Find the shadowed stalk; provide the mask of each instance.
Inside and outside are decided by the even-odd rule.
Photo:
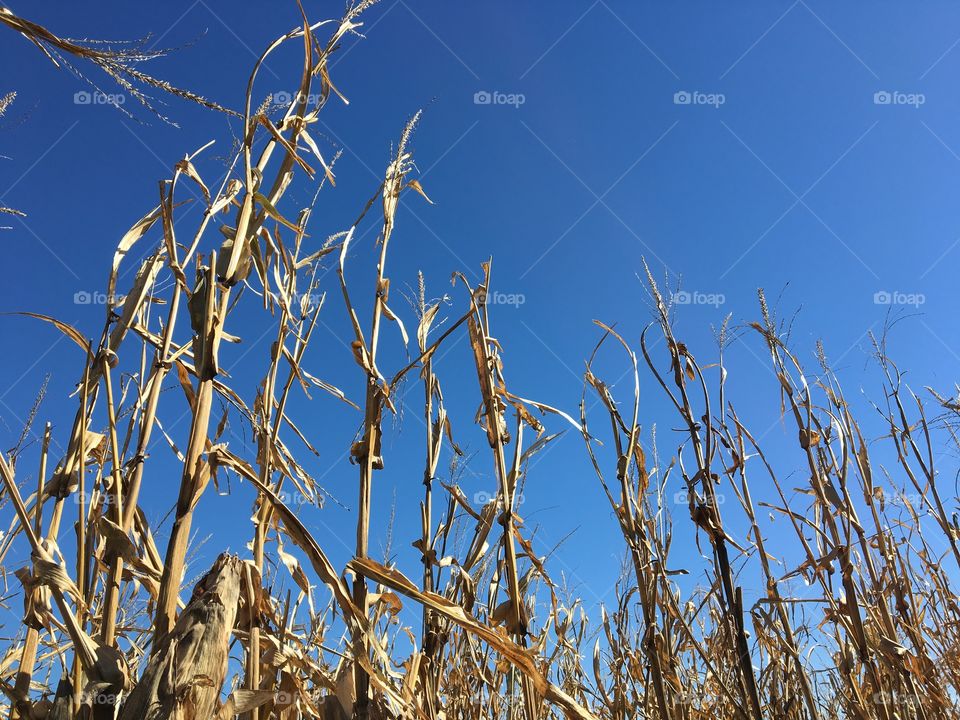
[[[510,441],[505,418],[506,403],[504,398],[505,390],[501,363],[489,324],[489,313],[486,301],[490,286],[492,260],[483,265],[484,272],[483,283],[472,294],[471,301],[473,312],[468,321],[469,334],[473,349],[483,406],[483,418],[488,441],[494,458],[494,466],[498,484],[498,501],[502,503],[502,513],[499,519],[502,529],[503,565],[507,580],[507,628],[519,645],[526,646],[528,629],[520,591],[514,534],[515,490],[519,478],[518,467],[520,455],[522,422],[518,408],[515,462],[508,471],[505,447]],[[524,713],[527,720],[536,720],[538,703],[532,686],[524,676],[521,681],[524,701]]]
[[[194,356],[196,361],[197,385],[195,397],[192,404],[192,418],[189,439],[185,454],[184,469],[173,523],[165,557],[155,619],[154,654],[164,647],[165,641],[175,622],[180,586],[194,509],[209,479],[209,468],[202,458],[207,443],[214,379],[217,373],[217,352],[229,299],[229,289],[220,290],[214,270],[216,263],[216,253],[212,253],[210,265],[199,269],[190,302],[191,320],[194,332]]]
[[[14,691],[15,696],[11,706],[11,720],[17,720],[24,716],[29,717],[29,692],[37,656],[40,630],[33,623],[29,623],[20,657]],[[47,422],[44,430],[38,474],[37,496],[34,523],[34,532],[39,537],[41,533],[42,523],[42,512],[48,456],[51,434],[51,423]],[[58,535],[63,502],[63,498],[57,498],[51,518],[47,540],[54,538]]]

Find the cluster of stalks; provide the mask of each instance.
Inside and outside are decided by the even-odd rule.
[[[494,266],[484,263],[477,286],[457,272],[451,298],[429,299],[420,276],[412,340],[391,297],[387,262],[399,202],[427,200],[416,177],[410,141],[419,113],[404,127],[379,186],[351,225],[317,239],[310,207],[285,215],[283,198],[291,183],[312,181],[329,193],[337,157],[325,158],[309,130],[336,90],[328,61],[372,2],[365,0],[336,22],[305,23],[274,41],[258,60],[248,84],[240,147],[223,181],[211,189],[197,169],[199,151],[181,159],[159,186],[159,201],[120,241],[109,272],[106,319],[96,342],[55,318],[34,314],[79,345],[83,359],[75,395],[78,407],[61,454],[47,423],[32,468],[18,447],[0,457],[3,501],[13,518],[0,543],[0,563],[15,546],[29,547],[30,563],[16,571],[23,603],[23,628],[0,655],[0,689],[10,718],[149,718],[291,720],[298,718],[578,719],[955,718],[960,680],[960,605],[952,585],[960,568],[958,502],[940,467],[958,447],[959,402],[933,393],[926,405],[906,387],[881,338],[874,342],[885,400],[867,409],[883,420],[883,437],[868,440],[821,348],[815,375],[808,375],[760,294],[760,321],[745,328],[769,352],[770,375],[796,454],[769,455],[728,396],[724,350],[735,332],[723,325],[717,358],[703,366],[677,335],[670,307],[648,271],[656,318],[635,344],[605,323],[586,368],[579,418],[508,390],[505,358],[487,301]],[[612,601],[593,610],[553,580],[517,505],[534,457],[571,425],[581,436],[598,482],[585,484],[583,493],[604,494],[622,534],[626,563]],[[323,491],[297,456],[314,452],[311,427],[290,417],[291,398],[316,390],[355,407],[360,427],[348,455],[359,477],[355,556],[339,570],[285,499],[290,491],[315,500]],[[422,382],[424,442],[418,566],[408,574],[369,553],[377,471],[384,467],[384,419],[397,412],[399,388]],[[476,369],[476,419],[486,437],[497,494],[478,507],[440,467],[445,456],[465,464],[442,393],[437,351],[457,335],[470,341]],[[249,557],[222,555],[184,598],[188,555],[196,507],[210,484],[239,478],[254,507]],[[354,405],[346,393],[308,372],[304,357],[325,306],[320,269],[334,265],[364,401]],[[159,547],[139,499],[158,432],[175,454],[182,473],[165,547]],[[231,385],[221,359],[221,346],[241,340],[239,313],[262,313],[273,322],[264,375],[252,392]],[[301,43],[304,60],[298,91],[287,107],[253,106],[256,74],[269,55],[286,43]],[[674,406],[677,445],[666,464],[641,426],[641,375]],[[347,262],[367,227],[376,230],[372,299],[366,308],[348,282]],[[633,383],[626,399],[593,371],[596,359],[608,351],[622,354]],[[408,349],[410,363],[388,370],[380,350],[386,324],[394,323]],[[191,421],[185,439],[174,440],[159,422],[160,401],[185,405]],[[117,294],[131,249],[150,235],[160,236],[121,297]],[[671,555],[676,532],[700,551],[701,567],[674,566]],[[186,237],[180,212],[188,195],[203,206],[200,222]],[[224,441],[225,428],[245,426],[254,450],[247,454]],[[417,608],[419,628],[399,621],[405,605]],[[276,572],[289,574],[291,589],[274,594]],[[414,651],[398,655],[403,637],[414,639]],[[326,602],[315,603],[316,582],[326,589]]]

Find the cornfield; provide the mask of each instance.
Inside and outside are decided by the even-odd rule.
[[[325,156],[310,132],[328,101],[342,97],[329,63],[347,36],[360,30],[371,0],[363,0],[337,21],[305,22],[267,47],[249,77],[239,145],[220,184],[201,177],[196,161],[208,146],[185,155],[159,183],[159,198],[119,241],[109,272],[102,332],[94,340],[57,318],[26,312],[78,346],[74,415],[57,454],[49,421],[29,453],[17,448],[0,456],[4,526],[0,552],[4,565],[29,551],[27,564],[10,568],[8,605],[22,601],[22,623],[0,652],[4,713],[13,718],[152,718],[278,720],[302,718],[547,719],[952,718],[960,705],[960,604],[953,584],[960,575],[960,526],[956,488],[945,480],[959,444],[960,402],[948,392],[910,390],[883,336],[871,337],[881,385],[865,393],[879,402],[850,398],[820,345],[811,370],[791,346],[788,326],[759,291],[755,322],[716,329],[717,345],[695,352],[682,338],[666,281],[643,265],[651,324],[635,339],[598,320],[580,396],[532,400],[506,380],[513,357],[497,342],[497,308],[488,302],[495,263],[484,263],[477,283],[455,267],[449,294],[432,300],[422,275],[410,299],[390,287],[389,253],[415,251],[394,243],[399,203],[430,203],[430,189],[418,181],[412,143],[420,112],[399,128],[380,185],[356,201],[356,220],[348,228],[324,227],[311,206],[296,208],[285,195],[296,184],[335,194],[337,156]],[[579,436],[595,475],[582,491],[604,495],[622,538],[623,569],[612,600],[592,610],[557,575],[553,557],[537,551],[517,500],[526,484],[539,482],[530,460],[565,431]],[[323,508],[292,506],[291,493],[318,503],[325,492],[303,462],[329,402],[351,404],[359,430],[342,463],[356,479],[356,534],[349,563],[338,568],[304,519]],[[392,500],[378,492],[377,475],[389,460],[388,434],[403,397],[415,396],[421,416],[400,440],[423,456],[403,505],[419,515],[421,533],[411,540],[421,560],[408,567],[371,551],[371,517]],[[772,370],[752,381],[770,384],[805,476],[786,476],[728,394],[724,352],[735,332],[747,335]],[[200,498],[229,483],[252,503],[247,550],[223,553],[199,579],[188,565]],[[353,355],[356,384],[342,390],[312,373],[304,360],[324,313],[346,313],[353,333],[329,350]],[[3,10],[3,23],[62,53],[94,61],[130,89],[136,81],[223,109],[133,71],[118,58],[61,39]],[[460,337],[472,348],[474,417],[450,417],[444,398],[442,350]],[[279,110],[254,89],[263,60],[285,45],[303,46],[298,92]],[[256,382],[241,384],[223,367],[223,346],[241,341],[253,317],[271,327],[267,346],[252,346],[267,369]],[[165,542],[159,542],[140,501],[150,482],[162,483],[175,505]],[[479,508],[457,484],[457,465],[490,462],[497,489]],[[672,405],[669,442],[652,434],[640,389]],[[150,473],[158,433],[179,467],[179,480]],[[159,422],[161,403],[189,413],[189,432],[172,438]],[[700,566],[677,566],[670,553],[678,536],[699,549]],[[479,424],[488,457],[467,457],[457,442]],[[626,370],[627,390],[594,371],[613,363]],[[204,206],[188,227],[179,215],[194,194]],[[126,273],[132,249],[154,244],[135,272]],[[248,449],[227,442],[227,427],[252,439]],[[306,397],[312,409],[302,418],[290,411]],[[405,362],[383,345],[400,343],[407,349]],[[880,418],[881,437],[866,433]]]

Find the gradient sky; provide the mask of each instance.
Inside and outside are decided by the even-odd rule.
[[[821,337],[848,393],[865,412],[884,395],[870,358],[869,331],[880,332],[889,313],[902,319],[891,334],[891,349],[915,391],[929,385],[949,394],[958,375],[957,268],[960,239],[957,191],[960,174],[960,9],[953,3],[750,2],[732,6],[698,2],[453,2],[384,0],[365,15],[365,39],[349,38],[331,66],[332,79],[351,103],[330,102],[314,135],[328,153],[342,148],[336,187],[323,190],[312,222],[315,239],[346,228],[377,185],[403,124],[419,108],[426,110],[414,141],[415,158],[433,207],[411,194],[400,209],[388,268],[394,288],[413,287],[422,268],[431,294],[454,293],[453,317],[464,301],[447,282],[455,270],[477,281],[480,262],[494,257],[495,333],[505,348],[506,377],[514,393],[577,412],[584,362],[600,335],[593,319],[614,323],[633,344],[651,317],[641,260],[689,294],[677,313],[679,333],[704,365],[716,359],[710,328],[731,313],[735,324],[757,319],[756,288],[763,285],[785,319],[795,315],[791,344],[812,367],[814,342]],[[57,69],[29,43],[7,31],[0,46],[1,92],[19,92],[0,129],[0,204],[26,211],[26,219],[0,219],[6,268],[0,310],[47,312],[95,336],[104,308],[75,301],[104,287],[115,244],[130,225],[156,204],[157,183],[183,155],[216,138],[199,167],[212,185],[237,129],[221,115],[167,97],[164,112],[181,127],[164,124],[127,98],[132,119],[106,104],[77,102],[92,90],[73,74]],[[156,46],[181,48],[142,69],[239,109],[254,57],[275,37],[299,23],[293,2],[103,2],[13,3],[12,9],[68,37],[137,38],[152,33]],[[566,434],[534,461],[520,511],[543,553],[573,532],[552,566],[591,602],[610,599],[624,545],[576,433]],[[51,419],[65,444],[81,356],[47,325],[0,316],[3,338],[0,432],[12,447],[45,374],[53,376],[40,419]],[[322,453],[308,465],[339,503],[301,513],[338,564],[347,560],[352,542],[357,472],[344,455],[361,417],[325,396],[293,410]],[[390,431],[375,492],[375,555],[395,498],[394,547],[406,572],[415,576],[422,449],[418,388],[410,388],[410,408]],[[773,452],[786,479],[803,466],[790,424],[778,423],[777,384],[758,336],[747,332],[728,349],[729,391],[741,415]],[[479,399],[467,343],[461,337],[437,363],[460,445],[476,454],[460,481],[469,496],[495,490],[492,467],[482,430],[471,422]],[[322,329],[307,359],[308,370],[361,399],[362,378],[341,340],[350,330],[332,273]],[[225,546],[243,554],[253,493],[235,483],[226,497],[210,491],[201,504],[200,538],[210,535],[194,571]],[[679,424],[648,372],[640,380],[645,439],[654,425],[664,465],[677,452]],[[175,501],[179,476],[161,439],[142,499],[157,524]],[[246,341],[227,358],[231,372],[254,383],[265,368],[266,347],[255,328],[227,326]],[[298,46],[268,61],[255,96],[292,91],[299,78]],[[350,258],[359,298],[370,289],[373,234],[365,235]],[[599,364],[625,401],[632,394],[625,359],[611,350]],[[683,505],[678,508],[676,564],[697,556]],[[283,201],[289,217],[311,199],[315,187],[301,181]],[[160,416],[168,432],[182,439],[188,429],[176,411],[178,399]],[[342,4],[304,1],[310,17],[336,16]],[[384,339],[403,365],[400,336],[389,326]],[[116,87],[90,67],[80,68],[109,93]],[[947,457],[944,472],[952,483],[956,460]],[[231,447],[244,447],[239,427]]]

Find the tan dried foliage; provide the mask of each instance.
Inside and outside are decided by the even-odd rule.
[[[327,193],[334,184],[336,155],[325,157],[310,131],[330,97],[343,97],[331,78],[330,58],[347,36],[360,31],[366,0],[335,21],[302,24],[267,47],[249,78],[240,149],[220,184],[201,177],[198,151],[180,159],[160,184],[159,199],[120,240],[109,270],[107,316],[97,341],[53,317],[31,313],[80,347],[76,414],[61,457],[54,457],[48,423],[39,452],[38,484],[29,492],[17,481],[18,451],[0,457],[4,501],[14,514],[0,556],[22,542],[32,557],[15,575],[22,591],[24,631],[2,652],[0,683],[11,718],[89,717],[278,720],[305,718],[547,719],[955,718],[960,679],[960,604],[953,588],[960,562],[956,500],[940,473],[943,452],[956,451],[960,402],[933,393],[936,418],[906,386],[879,338],[875,356],[883,377],[885,438],[869,443],[823,353],[817,375],[808,377],[761,293],[760,320],[747,329],[767,350],[781,409],[808,477],[788,489],[759,437],[743,423],[726,391],[728,325],[721,328],[718,357],[705,367],[675,332],[669,305],[648,271],[655,318],[634,346],[612,326],[598,322],[600,340],[587,362],[579,417],[516,393],[506,385],[506,361],[487,301],[493,262],[484,263],[476,288],[457,272],[451,298],[429,299],[422,276],[412,303],[417,327],[406,327],[386,269],[399,203],[430,201],[416,174],[410,141],[419,112],[404,127],[380,182],[352,225],[319,240],[307,233],[311,207],[290,215],[283,197],[292,183],[313,180]],[[571,426],[582,438],[598,484],[623,537],[626,562],[614,596],[588,616],[585,602],[549,575],[555,560],[535,552],[536,535],[517,510],[533,457]],[[290,415],[290,398],[318,390],[357,409],[360,430],[348,453],[358,479],[356,556],[339,569],[285,498],[288,490],[316,500],[325,493],[297,455],[313,452],[313,428]],[[369,556],[376,473],[385,465],[384,421],[398,410],[404,383],[422,383],[424,429],[419,578]],[[479,423],[489,446],[498,489],[488,503],[476,508],[451,476],[440,481],[443,455],[464,463],[441,387],[436,350],[460,336],[472,349]],[[210,486],[232,481],[254,502],[249,559],[223,554],[183,603],[195,510]],[[313,376],[304,359],[325,302],[315,302],[318,268],[330,262],[352,330],[345,342],[357,366],[357,395]],[[265,375],[255,388],[234,387],[222,367],[221,348],[243,333],[234,315],[242,304],[274,322]],[[168,443],[181,469],[167,547],[158,547],[139,498],[155,433]],[[305,56],[297,94],[278,114],[254,105],[254,84],[264,60],[287,42],[301,45]],[[44,49],[92,60],[122,83],[145,79],[130,65],[140,54],[116,55],[64,40],[0,7],[0,20]],[[641,427],[641,373],[674,405],[681,441],[671,460],[662,459]],[[348,284],[348,250],[371,225],[377,232],[368,325],[361,322],[361,297]],[[593,370],[598,356],[610,350],[624,357],[631,389],[623,398]],[[702,567],[677,568],[670,559],[676,522],[703,553]],[[191,419],[188,437],[176,441],[160,423],[160,402],[186,404]],[[393,323],[413,359],[399,370],[386,370],[384,322]],[[222,439],[229,424],[246,426],[256,450],[243,457]],[[133,247],[159,234],[127,288],[120,288]],[[186,191],[204,206],[190,235],[179,213]],[[764,588],[758,601],[745,605],[746,577]],[[707,580],[691,592],[677,577],[695,571]],[[75,528],[78,552],[68,559],[59,548]],[[403,625],[401,612],[416,607],[420,627]],[[762,512],[780,523],[773,538]],[[405,638],[416,649],[398,655]]]

